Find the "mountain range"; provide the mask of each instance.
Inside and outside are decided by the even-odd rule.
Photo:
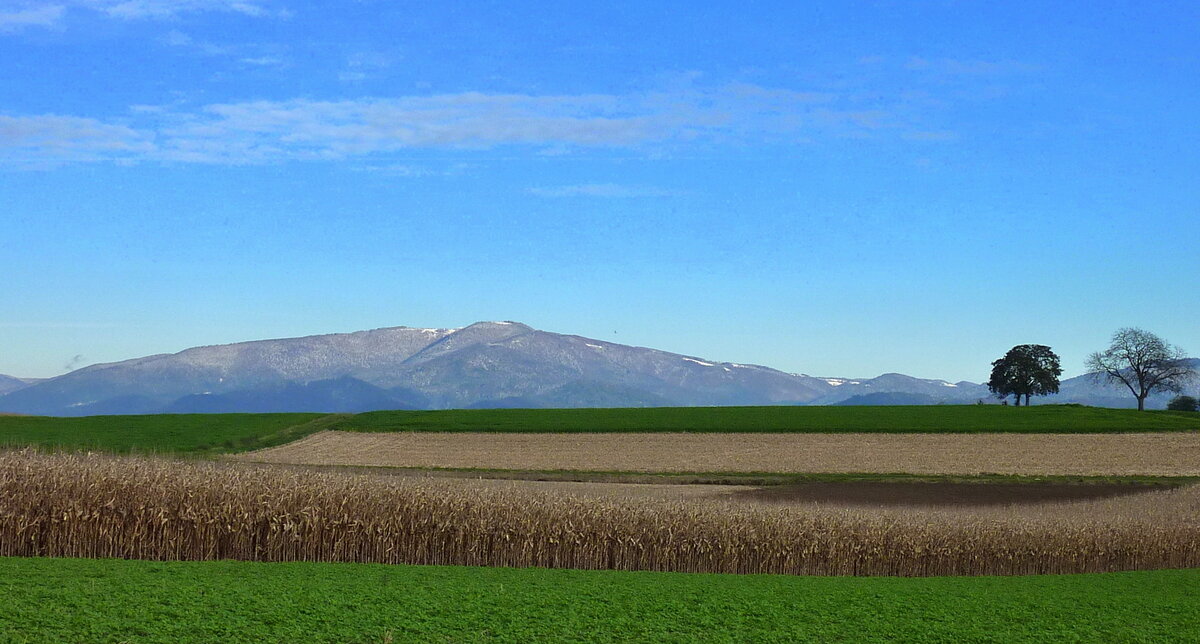
[[[354,412],[383,409],[698,406],[755,405],[920,404],[994,402],[983,384],[916,378],[893,372],[869,379],[819,377],[785,372],[759,365],[712,361],[692,356],[543,331],[515,322],[481,322],[457,329],[395,327],[356,332],[197,347],[178,352],[88,366],[54,378],[24,379],[0,375],[0,412],[68,416],[112,414],[305,411]],[[1060,394],[1036,402],[1073,402],[1111,406],[1133,407],[1132,396],[1083,376],[1063,381]],[[1162,407],[1170,396],[1156,396],[1149,406]]]
[[[30,385],[32,379],[24,379],[0,374],[0,396],[13,391],[24,388]]]

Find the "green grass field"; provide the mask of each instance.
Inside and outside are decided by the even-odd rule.
[[[950,405],[936,406],[838,407],[831,406],[709,407],[596,409],[387,411],[356,414],[338,423],[333,429],[368,432],[416,431],[465,432],[886,432],[974,433],[979,432],[1033,432],[1084,433],[1200,430],[1200,414],[1181,412],[1139,412],[1132,410],[1053,405],[1020,408],[994,405]]]
[[[909,641],[916,642],[1183,642],[1200,639],[1200,570],[1053,576],[953,578],[834,578],[331,564],[281,564],[0,558],[0,642],[595,642],[616,641],[673,642]]]
[[[0,416],[0,446],[151,452],[179,454],[240,452],[280,444],[323,429],[366,432],[785,432],[931,432],[938,433],[1025,432],[1083,433],[1166,431],[1200,431],[1200,414],[1065,406],[1016,407],[967,405],[955,406],[835,407],[733,407],[622,409],[388,411],[357,414],[221,414],[106,416],[75,418]]]
[[[129,452],[174,454],[241,451],[287,442],[323,428],[319,420],[329,418],[323,414],[208,414],[72,417],[0,416],[0,446],[12,447],[33,446],[50,449],[82,449],[123,453]]]

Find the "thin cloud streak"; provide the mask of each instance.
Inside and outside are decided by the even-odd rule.
[[[1012,60],[976,60],[947,58],[933,59],[928,59],[920,57],[912,57],[905,64],[905,69],[912,71],[929,72],[958,76],[988,76],[1027,73],[1039,71],[1039,66]]]
[[[834,94],[801,92],[738,84],[711,89],[623,95],[593,94],[567,95],[494,94],[475,92],[442,95],[327,101],[305,99],[220,103],[189,110],[174,106],[132,106],[127,121],[111,124],[96,119],[55,115],[0,116],[0,160],[27,157],[63,161],[154,161],[221,164],[257,164],[291,160],[339,160],[416,149],[478,150],[505,147],[569,154],[591,149],[635,149],[715,143],[738,145],[757,142],[798,143],[820,136],[870,137],[886,130],[906,131],[896,115],[883,108],[866,109]]]
[[[56,25],[65,11],[65,7],[61,5],[47,5],[49,6],[33,7],[11,11],[0,11],[0,33],[12,32],[29,27],[50,27]]]
[[[0,161],[105,161],[144,158],[155,153],[155,147],[151,141],[153,135],[122,125],[110,124],[94,119],[70,116],[46,115],[27,117],[15,117],[0,115]]]
[[[683,192],[650,186],[627,185],[608,183],[584,184],[547,187],[535,187],[528,189],[529,194],[551,198],[576,197],[621,198],[654,197],[662,197],[681,196]]]
[[[112,18],[123,20],[156,20],[169,19],[186,13],[216,12],[233,13],[251,17],[288,17],[292,14],[286,9],[272,7],[273,2],[245,2],[234,0],[65,0],[58,3],[48,5],[36,2],[16,2],[12,8],[0,11],[0,33],[11,33],[30,27],[55,27],[61,24],[68,11],[81,10],[93,11]]]
[[[213,11],[235,13],[255,17],[269,16],[277,13],[261,2],[243,2],[234,0],[84,0],[77,5],[100,11],[113,17],[125,19],[157,19],[168,18],[184,13]]]

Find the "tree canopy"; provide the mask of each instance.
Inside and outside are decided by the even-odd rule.
[[[1002,357],[991,364],[993,368],[988,384],[989,389],[1002,399],[1013,394],[1016,398],[1016,403],[1019,407],[1023,395],[1027,406],[1031,396],[1052,394],[1059,392],[1059,377],[1062,372],[1059,358],[1048,346],[1032,344],[1016,345]]]
[[[1145,410],[1145,400],[1153,392],[1179,392],[1187,381],[1195,376],[1195,371],[1188,363],[1182,349],[1168,343],[1160,337],[1143,329],[1127,327],[1114,332],[1109,348],[1102,352],[1092,353],[1086,365],[1096,378],[1116,384],[1123,384],[1135,396],[1139,410]]]
[[[1173,411],[1186,411],[1193,412],[1200,411],[1200,404],[1195,397],[1184,395],[1179,395],[1172,399],[1167,405],[1167,409]]]

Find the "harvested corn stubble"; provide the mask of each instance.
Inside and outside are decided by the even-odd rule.
[[[732,502],[733,497],[685,499],[589,497],[535,491],[522,486],[468,485],[461,481],[284,469],[268,466],[96,455],[52,455],[25,451],[0,453],[0,556],[112,557],[169,560],[330,561],[636,570],[843,575],[958,575],[1064,573],[1200,566],[1200,488],[1190,487],[1101,500],[987,508],[874,508]]]

